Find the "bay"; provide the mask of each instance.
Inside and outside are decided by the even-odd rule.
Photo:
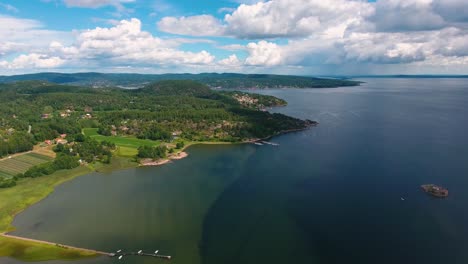
[[[303,131],[275,137],[271,141],[278,143],[277,147],[268,145],[196,146],[189,149],[189,157],[161,167],[138,168],[103,174],[93,173],[63,184],[47,198],[18,215],[14,222],[16,235],[107,251],[120,249],[151,252],[156,249],[175,258],[170,263],[391,263],[468,263],[468,257],[468,187],[468,79],[409,79],[363,79],[363,86],[328,89],[275,89],[254,91],[283,98],[290,104],[286,107],[271,110],[294,116],[319,121],[319,126]],[[450,196],[446,199],[435,199],[422,192],[419,185],[433,183],[449,188]],[[123,263],[158,263],[162,260],[139,257],[127,257]],[[99,258],[76,263],[118,263],[117,259]]]

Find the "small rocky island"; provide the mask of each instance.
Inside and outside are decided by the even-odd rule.
[[[432,184],[424,184],[426,185],[421,185],[421,188],[427,193],[431,195],[439,198],[443,198],[448,196],[448,191],[446,188],[442,187]]]

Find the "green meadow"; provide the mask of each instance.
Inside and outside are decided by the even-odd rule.
[[[98,141],[106,141],[114,143],[118,147],[115,153],[119,156],[127,157],[131,157],[135,156],[138,152],[138,148],[141,146],[157,146],[162,143],[159,141],[155,141],[144,139],[139,139],[135,137],[119,136],[104,136],[97,133],[98,128],[86,128],[82,130],[85,135],[97,140]]]

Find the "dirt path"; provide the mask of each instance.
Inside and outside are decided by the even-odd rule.
[[[2,236],[8,238],[16,239],[26,241],[38,243],[43,244],[51,245],[59,247],[66,249],[76,250],[81,251],[85,251],[97,254],[104,255],[108,255],[111,253],[101,251],[83,248],[54,243],[46,241],[39,240],[28,238],[20,237],[12,235],[4,234],[6,233],[1,233],[0,236]]]

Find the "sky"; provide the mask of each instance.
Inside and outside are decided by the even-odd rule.
[[[268,1],[251,0],[0,0],[0,75],[8,75],[41,72],[89,72],[175,73],[226,72],[313,75],[433,74],[468,74],[468,1],[464,0],[275,0]]]

